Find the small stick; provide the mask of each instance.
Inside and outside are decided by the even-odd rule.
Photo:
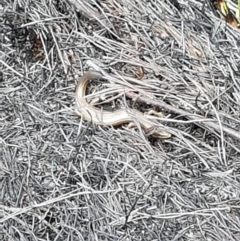
[[[173,113],[185,116],[189,119],[196,120],[200,121],[198,120],[200,119],[204,120],[204,118],[203,117],[199,115],[193,114],[184,110],[180,109],[165,103],[162,101],[158,100],[154,100],[144,96],[140,96],[137,94],[133,92],[126,92],[125,95],[130,98],[142,102],[156,106],[160,108],[162,108],[172,113]],[[234,137],[239,140],[240,140],[240,132],[238,131],[225,126],[222,126],[222,130],[233,137]],[[220,126],[216,123],[209,121],[205,122],[201,122],[201,125],[203,125],[208,128],[212,128],[217,131],[220,132]],[[198,123],[195,124],[199,125]]]

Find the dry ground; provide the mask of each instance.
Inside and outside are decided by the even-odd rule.
[[[171,1],[123,0],[34,0],[2,0],[0,9],[2,24],[1,28],[0,125],[0,240],[14,241],[19,240],[112,240],[240,240],[240,131],[240,81],[239,75],[240,57],[240,31],[227,25],[224,20],[215,15],[206,1],[188,0]],[[111,74],[119,75],[114,81],[94,81],[90,86],[89,92],[96,93],[100,88],[106,97],[114,96],[122,85],[142,94],[133,100],[125,95],[121,95],[104,108],[137,108],[144,112],[153,109],[164,112],[164,117],[153,120],[158,128],[163,128],[173,134],[171,139],[157,140],[142,132],[140,128],[128,130],[125,125],[117,128],[96,125],[82,120],[74,112],[74,92],[78,77],[89,69],[105,71],[108,80]],[[152,104],[145,98],[151,98]]]

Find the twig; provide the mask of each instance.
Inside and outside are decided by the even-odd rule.
[[[212,128],[218,132],[220,132],[220,128],[218,124],[210,121],[205,122],[201,121],[201,123],[197,123],[200,121],[198,120],[204,120],[204,118],[199,115],[193,114],[181,109],[175,107],[165,103],[163,101],[157,100],[153,100],[147,97],[143,96],[139,96],[138,94],[131,92],[126,92],[126,96],[132,99],[145,103],[150,104],[157,107],[162,108],[172,113],[173,113],[185,116],[186,117],[189,119],[196,120],[196,124],[200,126],[202,126],[202,125],[208,128]],[[240,140],[240,132],[238,131],[225,126],[222,126],[223,131],[239,140]]]

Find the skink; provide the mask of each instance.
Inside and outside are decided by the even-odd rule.
[[[122,124],[128,124],[132,126],[136,126],[136,122],[137,120],[146,133],[151,133],[151,135],[157,138],[163,139],[170,138],[171,134],[163,130],[159,130],[152,124],[147,121],[143,113],[135,109],[130,109],[129,112],[127,110],[121,109],[112,112],[100,109],[95,107],[88,103],[85,97],[86,89],[89,79],[99,79],[103,77],[99,72],[91,71],[87,71],[79,80],[76,89],[76,108],[75,110],[76,114],[80,116],[87,121],[91,121],[96,124],[102,125],[113,126],[118,126]]]

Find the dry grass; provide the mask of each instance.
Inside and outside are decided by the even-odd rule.
[[[240,177],[240,119],[239,30],[229,26],[212,12],[206,1],[182,0],[174,7],[167,1],[107,0],[103,1],[89,0],[48,1],[2,0],[0,9],[3,33],[1,37],[0,120],[0,240],[151,240],[240,240]],[[110,96],[121,84],[141,93],[140,98],[134,101],[124,95],[113,101],[112,105],[134,107],[146,112],[154,106],[144,103],[145,99],[151,97],[156,110],[165,111],[165,117],[152,120],[160,128],[165,128],[174,136],[167,140],[156,140],[146,135],[138,128],[129,131],[125,126],[117,128],[97,126],[82,120],[74,112],[74,92],[77,80],[89,67],[106,72],[108,80],[114,74],[117,78],[112,79],[111,83],[95,82],[91,86],[91,92],[108,87]]]

